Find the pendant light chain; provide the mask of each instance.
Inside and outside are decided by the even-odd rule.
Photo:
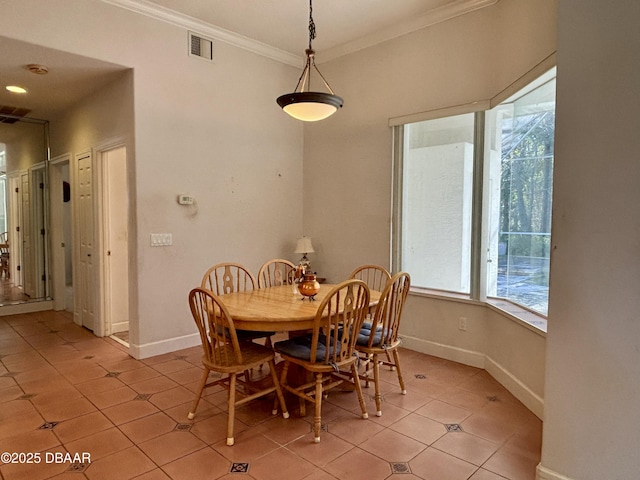
[[[326,118],[343,106],[343,99],[335,94],[324,77],[318,69],[315,63],[315,52],[312,47],[312,42],[316,37],[316,29],[313,16],[312,0],[309,0],[309,45],[305,52],[306,56],[306,64],[301,74],[295,89],[292,93],[282,95],[275,100],[283,110],[294,118],[304,121],[317,121]],[[311,76],[312,70],[316,72],[330,93],[325,93],[311,90]]]
[[[312,40],[315,39],[316,35],[316,29],[314,21],[312,15],[312,0],[309,0],[309,49],[312,50]]]

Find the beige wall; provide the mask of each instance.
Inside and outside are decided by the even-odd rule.
[[[327,121],[305,125],[304,136],[304,231],[313,238],[317,252],[312,260],[323,277],[344,278],[355,266],[365,263],[377,263],[388,266],[390,258],[392,135],[388,123],[390,118],[491,99],[555,51],[556,1],[508,0],[338,59],[322,65],[321,70],[336,92],[345,98],[345,106]]]
[[[20,171],[24,171],[37,164],[42,164],[46,158],[45,133],[45,126],[37,123],[19,122],[11,124],[0,124],[0,142],[4,143],[6,148],[6,171],[9,175]]]
[[[637,131],[640,124],[640,36],[638,28],[640,5],[636,0],[622,0],[614,2],[568,0],[560,2],[559,20],[556,135],[556,159],[554,173],[554,205],[546,385],[541,479],[638,479],[640,468],[640,298],[638,291],[640,283],[640,138]]]
[[[297,69],[220,42],[214,45],[215,63],[187,56],[187,29],[161,22],[97,0],[58,0],[55,8],[42,15],[42,0],[4,1],[0,1],[0,29],[5,36],[121,65],[133,69],[133,91],[123,91],[121,101],[106,101],[115,91],[102,98],[89,99],[60,121],[56,152],[71,149],[71,153],[111,141],[124,130],[126,138],[132,129],[136,139],[128,153],[131,167],[134,231],[130,251],[136,252],[132,262],[137,268],[131,282],[135,310],[132,314],[132,353],[145,356],[199,343],[186,301],[188,290],[199,283],[206,268],[219,261],[240,261],[256,272],[264,260],[274,257],[292,258],[296,238],[302,234],[302,125],[286,117],[274,101],[299,74]],[[150,247],[150,233],[173,233],[173,247]],[[187,192],[197,200],[195,206],[187,208],[177,205],[176,196]],[[126,125],[106,124],[111,119],[122,119]],[[96,113],[107,117],[97,121]],[[92,120],[84,123],[87,113]]]
[[[264,259],[277,256],[298,259],[291,253],[295,238],[304,233],[313,237],[316,252],[311,258],[315,268],[332,282],[344,278],[355,266],[364,263],[390,264],[391,133],[388,118],[491,98],[555,51],[555,3],[550,1],[535,8],[525,0],[504,2],[328,63],[321,68],[339,94],[345,97],[345,107],[328,121],[303,126],[281,114],[273,100],[289,87],[298,70],[221,43],[216,44],[214,65],[187,56],[184,50],[187,31],[98,2],[64,0],[59,17],[32,18],[39,2],[26,1],[13,5],[9,16],[0,20],[3,34],[129,67],[132,72],[69,112],[56,124],[55,155],[67,151],[74,154],[124,135],[129,147],[133,218],[132,339],[133,353],[146,356],[197,342],[185,300],[187,291],[199,281],[204,267],[220,261],[237,259],[256,271]],[[404,322],[408,346],[488,368],[494,375],[516,380],[522,393],[535,404],[542,396],[544,343],[538,335],[482,305],[455,303],[412,296]],[[173,233],[174,247],[149,248],[149,233]],[[189,193],[197,199],[195,207],[179,207],[175,200],[177,193]],[[469,331],[462,333],[456,328],[459,316],[468,317]],[[529,28],[521,18],[535,19],[536,29]],[[535,361],[527,363],[519,352],[527,352]],[[505,342],[527,345],[521,348],[505,347]],[[37,23],[30,29],[23,28],[26,20]],[[76,42],[84,34],[91,42]],[[509,39],[497,34],[506,30]],[[304,177],[302,161],[304,139]]]
[[[492,99],[556,51],[556,1],[509,0],[321,65],[321,69],[335,91],[346,99],[343,109],[326,121],[305,125],[304,186],[305,202],[304,231],[313,238],[316,252],[311,259],[319,274],[331,280],[344,278],[359,264],[376,263],[389,267],[391,244],[392,134],[389,124],[391,118]],[[403,319],[405,344],[415,349],[485,368],[504,383],[540,417],[543,409],[545,336],[482,305],[458,303],[421,296],[411,296]],[[468,317],[468,332],[458,330],[459,316]]]

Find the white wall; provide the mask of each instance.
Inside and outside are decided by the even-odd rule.
[[[473,144],[463,142],[416,148],[404,147],[404,191],[410,191],[411,202],[406,202],[403,208],[403,246],[402,257],[404,264],[412,266],[411,277],[413,285],[426,286],[437,289],[468,292],[470,287],[469,264],[469,248],[471,233],[471,208],[473,165]]]
[[[133,307],[131,337],[134,355],[145,356],[199,343],[187,304],[187,292],[200,282],[202,273],[216,261],[240,261],[256,272],[263,261],[273,257],[292,258],[296,239],[302,232],[302,126],[284,115],[275,102],[277,96],[291,88],[291,81],[299,75],[299,70],[217,41],[214,48],[214,64],[187,56],[187,29],[171,25],[95,0],[61,0],[43,16],[41,0],[1,1],[0,31],[5,36],[121,65],[133,69],[132,109],[128,97],[107,106],[107,117],[122,118],[136,137],[129,149],[133,232],[130,252],[134,256],[131,282]],[[56,148],[74,150],[112,140],[113,131],[104,137],[103,123],[95,129],[96,115],[101,103],[88,99],[66,118],[60,129],[70,128]],[[150,247],[149,236],[153,233],[173,233],[173,247]],[[175,200],[178,193],[190,193],[198,202],[192,209],[179,206]],[[83,123],[82,111],[93,116],[80,134],[76,129]]]
[[[638,290],[640,283],[640,140],[640,37],[638,26],[640,3],[635,0],[604,2],[596,0],[568,0],[560,2],[559,19],[556,136],[555,151],[553,228],[547,349],[547,368],[541,479],[566,478],[586,480],[615,479],[637,479],[640,471],[640,297]]]

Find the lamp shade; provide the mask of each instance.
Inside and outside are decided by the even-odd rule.
[[[314,251],[310,237],[305,237],[303,236],[297,240],[297,245],[294,253],[300,253],[304,254],[309,253],[313,253]]]

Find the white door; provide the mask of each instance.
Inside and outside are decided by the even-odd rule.
[[[79,317],[79,323],[89,329],[94,330],[95,326],[94,322],[95,300],[96,293],[94,289],[95,282],[94,259],[94,208],[93,203],[92,158],[90,154],[76,156],[77,182],[76,194],[77,212],[78,266],[77,282],[73,282],[77,287],[76,292],[77,296],[76,313]]]
[[[21,216],[22,220],[20,228],[22,243],[22,262],[20,266],[23,282],[23,292],[30,297],[35,297],[34,271],[33,264],[33,240],[31,220],[30,184],[28,172],[23,172],[20,177],[20,200]]]
[[[23,283],[21,274],[22,254],[22,241],[21,228],[22,222],[21,213],[22,211],[20,197],[20,185],[21,179],[19,175],[8,177],[9,187],[9,223],[8,227],[9,237],[10,259],[10,277],[14,286],[21,287]]]
[[[44,202],[45,192],[45,169],[43,165],[31,169],[31,195],[32,229],[31,238],[32,242],[31,247],[33,263],[33,295],[37,298],[44,298],[48,296],[47,283],[47,268],[45,263],[46,249],[45,206]]]
[[[128,248],[128,195],[127,184],[126,147],[118,147],[101,153],[102,170],[103,214],[102,221],[103,225],[105,254],[103,258],[105,275],[104,280],[105,309],[104,314],[106,335],[129,330],[129,279],[128,263],[129,259]]]

